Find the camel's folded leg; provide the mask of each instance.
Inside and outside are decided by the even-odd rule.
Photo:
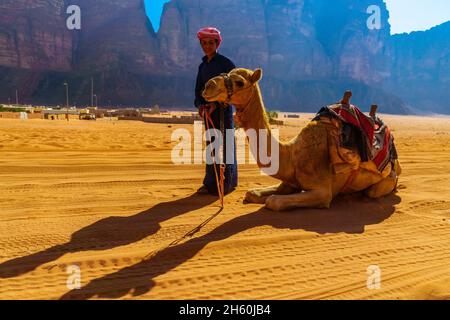
[[[282,183],[277,185],[269,187],[251,190],[246,193],[245,197],[244,202],[248,203],[265,204],[268,197],[275,195],[285,195],[300,191],[296,188],[294,188],[284,183]]]
[[[393,170],[389,176],[378,183],[372,186],[365,191],[366,195],[371,198],[375,199],[380,198],[386,196],[390,194],[396,189],[398,181],[398,176]]]
[[[274,211],[281,211],[293,209],[298,208],[329,208],[332,200],[332,192],[325,189],[318,189],[316,190],[312,190],[290,195],[274,195],[269,197],[266,202],[266,207]]]

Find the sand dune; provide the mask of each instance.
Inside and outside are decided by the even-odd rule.
[[[243,205],[242,200],[246,189],[275,183],[273,179],[261,175],[254,165],[240,165],[240,186],[236,192],[226,197],[224,211],[193,237],[167,249],[168,244],[182,236],[219,210],[217,198],[210,196],[193,196],[203,177],[203,167],[197,165],[173,166],[170,158],[172,130],[189,126],[103,121],[96,122],[31,120],[27,121],[0,119],[0,299],[85,299],[89,298],[146,299],[450,299],[450,118],[383,116],[394,132],[403,169],[398,193],[380,200],[369,200],[358,194],[335,199],[330,210],[300,210],[276,214],[257,205]],[[294,136],[312,115],[303,115],[300,121],[293,120],[281,129],[281,137],[287,139]],[[377,266],[381,272],[381,288],[370,290],[367,285],[369,266]],[[69,290],[67,283],[72,265],[78,266],[81,273],[81,290]]]

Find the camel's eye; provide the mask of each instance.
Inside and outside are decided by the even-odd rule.
[[[243,88],[245,84],[244,83],[243,81],[236,81],[235,83],[238,88]]]

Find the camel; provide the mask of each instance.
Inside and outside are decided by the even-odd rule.
[[[374,199],[386,196],[396,191],[398,179],[401,173],[401,168],[399,162],[391,163],[381,173],[372,161],[362,162],[358,152],[354,150],[344,149],[339,146],[339,140],[340,129],[342,125],[341,121],[322,117],[319,121],[311,121],[295,138],[288,142],[275,141],[279,144],[279,170],[272,177],[282,182],[270,187],[251,190],[246,193],[244,202],[249,203],[264,204],[266,208],[275,211],[284,211],[299,208],[316,208],[325,209],[329,208],[332,201],[338,194],[347,194],[364,191],[367,196]],[[237,68],[226,74],[221,75],[210,80],[206,85],[202,96],[209,102],[216,102],[220,105],[230,104],[235,106],[237,119],[244,130],[253,129],[258,131],[262,129],[267,130],[267,154],[271,155],[271,139],[276,139],[272,134],[258,82],[262,79],[262,69],[251,70],[242,68]],[[261,169],[268,166],[259,159],[259,150],[252,153],[258,165]],[[258,149],[260,144],[258,140]]]

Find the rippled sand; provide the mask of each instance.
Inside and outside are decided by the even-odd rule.
[[[336,198],[330,210],[300,210],[284,213],[274,213],[256,205],[244,205],[241,200],[249,188],[274,184],[275,180],[261,175],[254,165],[240,165],[240,185],[237,191],[226,197],[224,210],[195,236],[170,247],[166,245],[178,239],[219,210],[217,197],[192,195],[201,184],[204,168],[198,165],[174,166],[171,162],[171,134],[174,129],[190,126],[107,121],[92,122],[31,120],[27,121],[0,119],[0,299],[80,299],[91,298],[156,299],[450,299],[450,118],[383,116],[394,131],[403,172],[397,194],[375,201],[356,195]],[[312,115],[302,115],[302,119],[281,128],[281,138],[286,139],[295,136]],[[381,289],[370,290],[367,285],[369,266],[376,266],[381,273]],[[72,290],[73,280],[79,270],[81,278],[81,290]]]

